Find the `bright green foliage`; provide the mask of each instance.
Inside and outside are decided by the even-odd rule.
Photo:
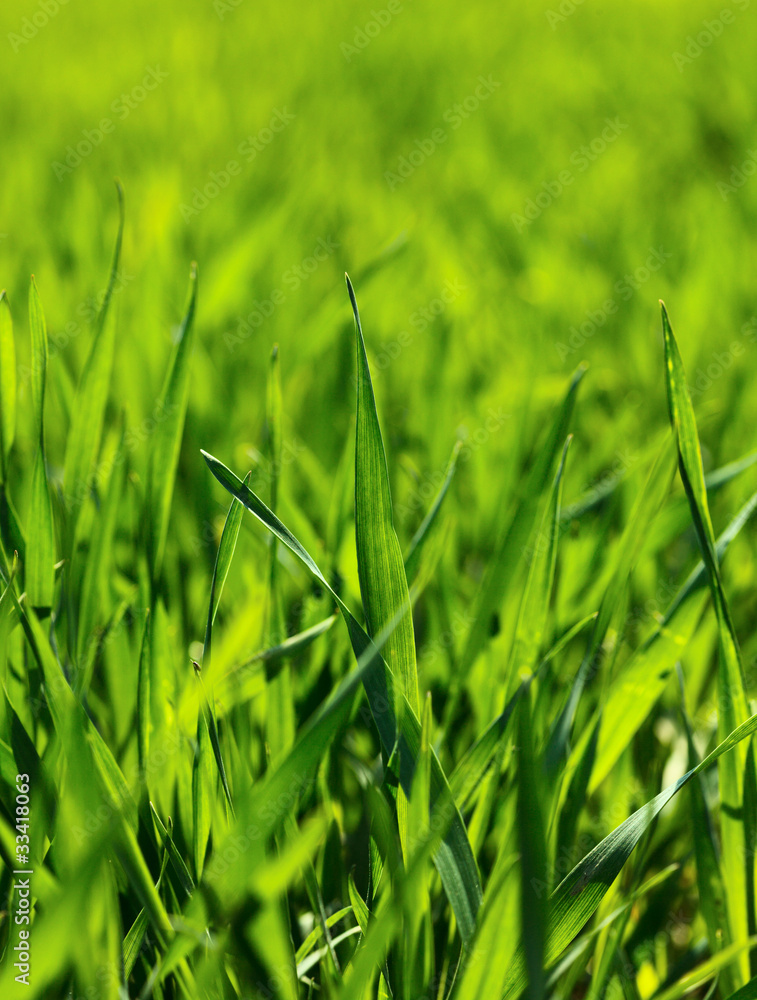
[[[238,0],[119,4],[23,0],[0,4],[0,576],[0,997],[4,1000],[378,1000],[720,1000],[757,998],[757,746],[755,293],[757,22],[746,0],[718,7],[701,0],[523,4],[311,4]],[[16,980],[23,874],[32,874],[30,985]]]

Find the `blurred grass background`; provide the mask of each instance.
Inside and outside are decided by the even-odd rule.
[[[316,536],[325,531],[329,479],[346,446],[354,404],[352,331],[342,274],[347,268],[356,280],[388,446],[400,537],[406,542],[423,515],[418,491],[438,479],[457,435],[471,442],[456,488],[463,507],[476,513],[460,522],[458,561],[473,579],[492,544],[491,528],[551,404],[579,360],[590,362],[565,494],[568,501],[614,471],[634,469],[645,442],[666,426],[657,297],[666,298],[693,383],[699,370],[721,371],[697,397],[707,467],[750,450],[757,403],[748,389],[754,362],[754,264],[757,182],[741,171],[754,147],[755,23],[748,3],[568,3],[494,9],[485,4],[302,5],[192,0],[184,4],[11,2],[0,11],[2,152],[0,274],[16,316],[22,414],[30,421],[24,303],[29,274],[36,273],[53,341],[47,423],[49,463],[61,463],[72,393],[87,350],[92,303],[104,288],[117,215],[111,180],[119,175],[126,191],[127,216],[111,419],[124,409],[136,469],[145,461],[156,402],[194,258],[200,265],[199,334],[169,542],[173,565],[187,569],[182,603],[184,638],[196,637],[223,507],[200,464],[199,447],[209,447],[238,470],[254,462],[261,440],[268,350],[280,343],[290,458],[284,473],[288,496],[303,499]],[[12,460],[22,494],[33,443],[20,432]],[[231,161],[240,169],[197,211],[197,196]],[[104,118],[111,128],[78,163],[70,151],[95,137]],[[248,579],[262,585],[265,565],[246,562]],[[474,98],[481,77],[492,83],[484,100]],[[276,114],[288,123],[276,133],[265,131]],[[605,145],[608,119],[621,127]],[[643,270],[656,251],[659,270]]]
[[[94,305],[105,287],[117,222],[114,176],[124,183],[127,221],[120,280],[113,302],[119,322],[104,453],[115,447],[121,419],[127,428],[128,480],[100,614],[105,622],[139,577],[139,515],[158,397],[184,303],[191,260],[199,262],[199,295],[190,398],[169,530],[160,646],[175,674],[175,689],[153,692],[154,713],[171,725],[203,632],[208,586],[228,498],[214,484],[199,454],[205,447],[240,474],[261,463],[268,361],[273,343],[280,344],[285,416],[281,516],[359,606],[353,538],[333,512],[351,472],[355,400],[353,324],[342,273],[355,280],[389,460],[398,535],[406,547],[438,486],[456,437],[465,441],[447,510],[457,517],[438,572],[416,609],[421,688],[445,689],[481,574],[546,422],[579,361],[590,363],[572,425],[576,436],[566,474],[565,504],[624,475],[633,481],[592,514],[571,522],[562,540],[551,635],[555,637],[597,607],[607,581],[602,560],[626,521],[653,447],[667,429],[658,298],[666,299],[694,392],[706,470],[731,462],[754,448],[755,286],[757,27],[751,3],[554,1],[549,5],[449,4],[425,0],[309,5],[231,0],[121,4],[11,0],[0,9],[0,276],[13,308],[19,369],[19,422],[8,479],[22,519],[27,515],[34,450],[25,300],[33,272],[45,307],[51,344],[46,418],[47,460],[59,484],[75,388],[89,347]],[[268,568],[264,533],[246,517],[220,617],[217,663],[231,665],[262,645]],[[678,482],[677,505],[652,537],[632,581],[626,653],[699,556]],[[130,637],[103,651],[88,702],[109,744],[133,757],[134,680],[120,666],[134,661],[142,608],[136,608]],[[628,760],[589,821],[605,836],[614,795],[627,816],[640,781],[656,792],[674,738],[654,713],[643,731],[649,752]],[[744,651],[748,693],[755,694],[754,532],[746,529],[724,573]],[[335,630],[328,657],[319,653],[297,674],[298,722],[309,716],[351,659],[345,636]],[[448,764],[492,721],[488,672],[512,634],[513,620],[467,682],[470,729],[449,733]],[[705,718],[713,706],[714,628],[710,615],[692,642],[692,706]],[[290,633],[332,610],[310,598],[306,577],[284,552],[287,623]],[[715,529],[720,531],[755,485],[754,467],[712,498]],[[573,646],[554,675],[562,693],[581,661]],[[349,786],[346,828],[358,829],[361,803]],[[263,742],[252,739],[255,775],[264,770]],[[678,693],[669,686],[665,707],[677,721]],[[249,709],[262,731],[263,698]],[[518,601],[508,601],[502,616],[516,617]]]
[[[352,330],[341,273],[349,269],[357,284],[390,461],[400,537],[406,542],[424,514],[419,492],[438,480],[456,436],[470,439],[455,489],[471,515],[460,522],[458,561],[473,579],[492,545],[492,525],[552,404],[579,360],[590,362],[566,490],[567,502],[614,471],[634,470],[645,442],[666,426],[657,297],[668,301],[692,383],[699,369],[731,363],[696,399],[708,467],[750,450],[757,403],[747,387],[754,364],[754,265],[757,180],[738,172],[754,149],[755,22],[745,0],[716,9],[705,3],[568,3],[494,9],[489,4],[298,5],[192,0],[182,5],[11,2],[0,11],[2,154],[0,274],[16,316],[22,417],[30,418],[27,337],[22,308],[30,272],[37,276],[54,347],[49,378],[48,462],[61,463],[72,393],[85,356],[94,301],[104,288],[117,216],[112,177],[123,181],[128,205],[111,419],[125,411],[135,469],[146,461],[155,406],[184,296],[189,262],[200,262],[199,335],[168,550],[185,572],[183,638],[196,638],[223,508],[200,464],[199,447],[210,448],[238,470],[253,463],[261,442],[267,357],[274,341],[280,343],[289,454],[284,475],[288,495],[303,500],[317,536],[326,528],[329,479],[345,448],[354,406]],[[19,493],[28,479],[32,437],[19,432],[14,458]],[[70,150],[96,137],[104,118],[111,128],[78,163]],[[226,171],[228,183],[203,203],[196,195]],[[246,562],[248,579],[263,585],[264,563]],[[491,82],[485,99],[474,98],[480,77]],[[265,131],[276,114],[288,123],[276,133]],[[696,51],[691,38],[702,32],[711,40]],[[607,119],[620,125],[606,145]],[[655,250],[658,270],[643,270]]]

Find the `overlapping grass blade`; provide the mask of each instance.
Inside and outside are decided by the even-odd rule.
[[[289,661],[285,659],[275,677],[271,678],[266,689],[266,729],[272,760],[277,760],[293,743],[296,729],[291,671]],[[267,384],[266,407],[266,447],[270,485],[270,509],[275,512],[278,504],[279,484],[282,462],[282,396],[280,366],[278,345],[274,345],[271,356]],[[280,645],[286,637],[279,577],[278,539],[273,535],[270,540],[269,561],[269,588],[266,627],[266,641],[270,647]]]
[[[664,613],[642,645],[621,668],[606,692],[602,708],[602,722],[596,760],[589,786],[589,793],[593,792],[608,775],[666,687],[676,659],[688,644],[701,617],[706,598],[701,592],[706,583],[706,569],[701,560],[673,597]],[[757,491],[737,513],[717,540],[716,550],[720,562],[729,546],[757,508]],[[574,754],[582,752],[580,741]]]
[[[458,457],[463,443],[458,441],[454,446],[446,469],[442,483],[427,513],[409,543],[404,559],[406,577],[409,582],[413,581],[418,573],[424,548],[437,523],[439,514],[451,483],[456,471]]]
[[[30,510],[27,524],[28,538],[26,557],[25,586],[28,600],[32,607],[45,611],[52,607],[54,586],[54,527],[46,465],[44,439],[44,407],[47,372],[48,348],[46,324],[36,284],[32,276],[29,298],[29,306],[32,349],[32,375],[31,379],[36,443],[32,480]]]
[[[519,734],[517,820],[520,855],[520,901],[521,923],[528,983],[527,996],[532,1000],[542,1000],[545,990],[544,957],[549,904],[547,893],[537,887],[546,880],[547,862],[546,829],[544,804],[541,800],[544,785],[537,764],[534,745],[535,737],[532,729],[529,697],[527,693],[521,700],[518,708]]]
[[[358,567],[361,593],[368,634],[375,636],[391,621],[398,619],[396,626],[384,649],[384,658],[413,712],[419,715],[419,702],[414,633],[408,586],[400,546],[394,528],[391,496],[386,458],[357,304],[349,278],[345,275],[355,320],[357,355],[357,407],[355,477],[355,520]]]
[[[192,350],[197,288],[197,265],[193,263],[190,272],[190,283],[187,307],[179,329],[176,346],[157,406],[161,418],[155,429],[151,443],[148,477],[148,545],[150,570],[154,582],[158,578],[162,562],[177,466],[189,394],[190,359]]]
[[[15,348],[12,317],[6,293],[4,289],[0,293],[0,477],[5,484],[7,478],[7,461],[14,440],[16,421],[16,400],[17,394]]]
[[[721,738],[745,720],[748,714],[744,676],[737,641],[720,574],[714,533],[710,517],[696,422],[681,357],[664,304],[661,303],[668,407],[671,425],[677,437],[679,468],[706,569],[718,625],[718,731]],[[743,777],[746,754],[745,747],[724,758],[719,765],[721,808],[722,865],[727,891],[727,905],[730,927],[736,941],[744,940],[748,933],[747,895],[744,862],[746,848],[743,809]],[[739,960],[742,978],[749,976],[749,955],[741,954]]]
[[[203,452],[207,464],[217,480],[290,549],[332,596],[343,614],[357,659],[368,653],[368,666],[361,674],[374,720],[386,752],[390,754],[396,743],[397,723],[394,712],[396,685],[392,675],[365,632],[345,604],[333,590],[310,555],[296,538],[262,501],[217,459]],[[463,822],[456,808],[451,807],[450,826],[434,858],[465,942],[470,941],[474,931],[481,895],[479,876]],[[410,791],[414,766],[420,746],[420,722],[405,700],[402,716],[400,767],[399,778],[407,795]],[[432,801],[442,796],[453,802],[447,780],[432,747],[431,756]]]
[[[472,612],[473,621],[466,639],[461,661],[466,670],[470,669],[487,643],[492,619],[499,609],[528,543],[545,491],[553,478],[552,470],[567,437],[579,385],[587,369],[582,364],[572,376],[567,392],[558,409],[546,441],[539,452],[524,484],[521,498],[511,519],[498,540],[480,588],[477,594]]]
[[[737,746],[757,729],[757,713],[749,718],[716,747],[704,760],[638,810],[591,851],[584,858],[566,877],[551,895],[545,958],[546,967],[551,966],[593,913],[644,833],[663,808],[688,781]],[[525,956],[522,945],[508,971],[502,996],[506,1000],[518,996],[526,982]]]
[[[597,671],[601,648],[608,630],[620,604],[620,599],[628,584],[628,580],[640,553],[649,525],[668,491],[674,468],[674,450],[669,441],[665,441],[653,463],[646,481],[638,497],[628,523],[618,544],[618,551],[609,584],[602,601],[587,649],[564,706],[552,726],[545,762],[549,772],[555,776],[566,755],[574,716],[586,684]]]
[[[115,323],[109,310],[112,295],[118,275],[125,217],[123,193],[120,183],[116,182],[119,211],[119,221],[109,280],[101,307],[95,321],[91,346],[80,379],[72,411],[72,420],[68,435],[64,466],[63,489],[68,515],[67,534],[69,551],[73,552],[76,536],[76,529],[83,504],[88,495],[97,460],[103,428],[113,362],[115,339]]]
[[[729,926],[726,897],[715,838],[714,826],[705,795],[705,786],[700,774],[689,785],[691,817],[697,872],[697,883],[701,910],[707,927],[710,951],[713,956],[727,948],[733,941]],[[695,768],[700,759],[695,747],[692,725],[686,706],[683,672],[678,664],[678,673],[682,702],[681,707],[688,748],[688,765],[690,769]],[[721,971],[722,990],[727,994],[733,992],[736,986],[729,967],[725,966]]]

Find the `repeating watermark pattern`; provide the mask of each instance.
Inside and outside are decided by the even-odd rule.
[[[10,46],[15,53],[28,44],[40,33],[59,12],[61,7],[68,4],[70,0],[40,0],[34,13],[29,17],[25,17],[22,21],[18,32],[11,32],[7,35]]]
[[[253,306],[247,316],[239,319],[236,333],[228,332],[224,334],[224,343],[232,353],[271,317],[279,306],[286,302],[288,294],[297,291],[306,280],[339,248],[340,244],[329,238],[319,238],[311,254],[283,273],[279,282],[265,298],[253,301]]]
[[[757,339],[757,317],[753,317],[741,326],[741,338],[733,341],[726,350],[713,352],[705,368],[699,367],[694,374],[688,381],[689,393],[693,402],[697,401],[727,370],[731,368],[737,358],[741,357],[747,351],[742,339],[753,345]]]
[[[227,14],[233,12],[241,6],[244,0],[214,0],[213,6],[215,12],[222,22]]]
[[[729,179],[730,183],[722,182],[717,183],[718,190],[723,200],[726,201],[730,195],[737,192],[740,188],[744,186],[750,177],[757,173],[757,150],[748,150],[746,159],[740,164],[731,168]]]
[[[413,148],[405,155],[399,157],[395,169],[384,173],[384,177],[389,187],[389,191],[393,191],[415,173],[418,168],[424,164],[449,137],[449,130],[454,131],[460,128],[501,85],[500,81],[495,81],[490,73],[488,77],[478,76],[478,85],[473,92],[462,101],[453,105],[443,113],[442,118],[449,128],[436,127],[428,137],[415,140]]]
[[[716,18],[704,20],[702,24],[702,29],[695,35],[687,35],[686,44],[683,52],[676,51],[672,55],[673,61],[679,72],[683,72],[685,68],[693,62],[723,34],[725,27],[735,23],[736,13],[733,9],[727,7],[722,9]],[[750,6],[751,0],[733,0],[732,6],[736,8],[738,12],[742,12]]]
[[[412,313],[408,320],[408,324],[415,332],[403,328],[391,341],[383,343],[375,353],[372,352],[371,376],[374,383],[405,350],[415,342],[415,333],[423,333],[434,320],[441,316],[454,301],[468,289],[459,279],[446,281],[439,293]],[[351,380],[356,387],[358,381],[357,374],[353,373]]]
[[[30,839],[30,780],[28,774],[16,774],[15,822],[15,862],[17,867],[13,872],[16,903],[14,918],[14,924],[18,929],[18,942],[13,946],[14,968],[18,970],[15,981],[30,986],[31,956],[30,927],[31,919],[31,878],[33,871],[30,867],[29,847]]]
[[[556,10],[551,8],[544,12],[550,26],[554,31],[560,23],[561,24],[568,20],[586,0],[562,0]]]
[[[86,478],[75,483],[70,492],[62,495],[67,509],[71,510],[83,504],[94,490],[100,490],[109,480],[114,470],[122,465],[130,454],[141,444],[148,440],[160,424],[164,423],[177,408],[177,404],[170,404],[161,399],[156,403],[151,414],[143,419],[136,427],[130,427],[125,431],[122,445],[110,456],[95,462]]]
[[[554,179],[543,182],[541,190],[532,198],[525,202],[522,213],[513,213],[510,218],[519,234],[538,219],[546,208],[551,206],[576,179],[576,174],[572,168],[564,168]],[[584,173],[618,138],[630,126],[618,117],[605,119],[606,125],[602,132],[588,143],[581,146],[571,154],[569,161],[578,173]]]
[[[260,129],[255,135],[251,135],[242,140],[237,147],[237,153],[240,159],[232,158],[220,169],[211,171],[204,185],[193,189],[190,202],[180,204],[180,211],[185,222],[198,215],[229,186],[233,178],[239,177],[243,170],[243,163],[250,164],[296,117],[295,113],[289,112],[285,106],[283,109],[274,109],[268,124]]]
[[[396,16],[404,10],[404,4],[399,0],[389,0],[386,7],[378,10],[372,9],[370,19],[362,28],[355,25],[352,43],[341,42],[340,49],[345,59],[349,62],[367,48],[371,41],[379,35],[392,21]]]
[[[156,90],[169,76],[168,72],[157,67],[147,67],[142,80],[127,93],[123,93],[111,103],[110,110],[114,117],[103,117],[94,128],[82,130],[81,137],[74,145],[69,144],[66,148],[64,160],[53,161],[52,168],[58,181],[70,174],[104,141],[105,136],[114,133],[119,122],[123,121],[146,100],[150,93]]]
[[[61,331],[48,333],[48,346],[47,363],[83,332],[82,326],[77,321],[73,320],[68,322]],[[90,296],[76,307],[74,314],[85,322],[91,323],[99,313],[107,294],[107,289],[103,288],[95,295]],[[32,376],[45,366],[45,357],[38,352],[31,357],[29,365],[18,365],[17,372],[19,386],[25,386]],[[119,270],[116,274],[112,292],[113,297],[134,280],[134,276]]]
[[[493,434],[499,430],[512,415],[500,408],[489,407],[485,421],[472,434],[464,438],[457,459],[458,467],[464,464],[482,447],[489,441]],[[444,472],[438,470],[424,478],[402,502],[395,507],[395,517],[406,518],[411,514],[424,508],[438,490],[444,480]]]
[[[578,350],[603,327],[609,317],[618,311],[618,300],[625,302],[629,301],[637,290],[651,278],[673,255],[660,247],[651,249],[645,263],[635,269],[633,273],[625,275],[613,284],[614,297],[604,301],[600,307],[586,312],[586,319],[577,327],[571,325],[567,342],[557,342],[555,347],[562,362]]]

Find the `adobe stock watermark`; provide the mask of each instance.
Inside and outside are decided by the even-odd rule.
[[[618,299],[624,302],[630,300],[635,292],[652,277],[673,255],[660,247],[652,248],[644,264],[638,267],[630,274],[625,274],[623,278],[615,282],[613,289],[615,294],[613,298],[605,300],[599,308],[585,312],[586,318],[578,327],[571,325],[567,342],[557,342],[555,347],[562,362],[578,350],[603,327],[609,317],[618,311]]]
[[[741,163],[732,167],[729,178],[730,183],[722,182],[717,182],[717,187],[722,199],[726,201],[731,194],[735,193],[746,184],[749,179],[757,172],[757,150],[748,150],[746,159]]]
[[[367,48],[371,41],[381,33],[404,8],[404,4],[399,0],[389,0],[386,7],[378,10],[372,9],[370,19],[361,27],[355,26],[352,44],[345,42],[341,43],[340,50],[348,63]]]
[[[56,17],[62,7],[68,4],[70,0],[40,0],[36,9],[31,16],[23,18],[18,32],[11,32],[7,35],[10,46],[15,53],[28,44],[49,24],[50,20]]]
[[[464,464],[491,439],[492,435],[501,429],[512,416],[501,408],[496,409],[489,407],[485,421],[474,432],[462,440],[457,462],[459,467]],[[444,471],[438,470],[425,477],[395,509],[395,516],[406,518],[414,512],[422,510],[434,496],[444,481]]]
[[[572,169],[566,167],[552,180],[543,182],[542,188],[534,197],[526,201],[521,214],[513,213],[510,218],[519,234],[538,219],[545,209],[549,208],[576,179],[576,175]],[[585,172],[618,138],[629,126],[618,117],[605,119],[606,125],[602,132],[588,143],[581,146],[570,155],[569,163],[580,173]]]
[[[702,21],[702,28],[694,35],[687,36],[684,52],[675,51],[672,55],[673,62],[680,73],[682,71],[693,62],[723,34],[725,27],[734,23],[736,19],[736,12],[729,7],[721,9],[717,17]],[[751,0],[733,0],[732,7],[736,8],[738,12],[742,12],[750,6]]]
[[[748,345],[753,345],[757,339],[757,317],[753,317],[741,326],[739,339],[732,341],[726,350],[712,352],[709,360],[704,368],[700,366],[688,382],[689,391],[692,402],[696,402],[728,370],[732,367],[736,360],[746,353],[746,345],[741,341],[746,341]]]
[[[445,313],[448,307],[468,289],[460,280],[447,280],[438,294],[411,314],[408,321],[414,332],[423,333],[434,320]],[[402,353],[404,349],[412,345],[415,339],[415,333],[403,328],[391,341],[383,343],[376,352],[372,353],[371,372],[372,380],[376,381]],[[357,374],[353,373],[351,380],[355,387],[358,383]]]
[[[550,26],[554,31],[560,23],[561,24],[568,20],[586,0],[561,0],[556,10],[551,8],[544,12]]]
[[[245,0],[214,0],[213,5],[214,10],[220,20],[223,21],[227,13],[231,13],[240,7]]]
[[[273,315],[277,308],[285,302],[289,293],[297,291],[306,280],[339,248],[340,244],[328,238],[319,238],[311,254],[282,274],[280,281],[265,298],[254,301],[250,312],[239,320],[236,333],[228,332],[224,334],[224,343],[232,353]]]
[[[241,176],[244,163],[251,164],[262,151],[274,141],[276,135],[282,132],[297,116],[285,108],[274,109],[267,125],[262,127],[255,135],[250,135],[240,142],[237,148],[237,153],[240,159],[232,158],[219,170],[211,171],[204,186],[193,189],[190,203],[181,203],[180,211],[185,222],[198,215],[230,185],[232,179]]]
[[[83,328],[77,321],[73,320],[68,322],[62,330],[48,333],[48,352],[46,360],[42,353],[33,354],[28,365],[18,364],[17,377],[20,387],[27,384],[33,373],[37,372],[49,362],[83,332]],[[82,321],[91,323],[96,318],[107,294],[107,289],[103,288],[95,295],[90,296],[76,307],[75,313]],[[118,295],[135,277],[119,269],[116,275],[112,292],[112,296]]]
[[[123,93],[111,103],[110,110],[115,117],[103,117],[94,128],[82,130],[81,137],[75,144],[66,146],[64,161],[53,161],[52,168],[58,182],[70,174],[102,143],[106,135],[112,134],[116,130],[118,123],[123,121],[146,100],[150,93],[157,89],[169,76],[168,72],[157,67],[146,67],[145,73],[140,83],[136,85],[127,93]]]
[[[389,187],[389,191],[393,191],[415,173],[418,168],[424,164],[449,137],[449,130],[437,126],[427,138],[415,140],[414,147],[405,155],[399,157],[395,169],[384,173],[384,177]],[[501,85],[500,81],[495,81],[490,73],[489,77],[479,76],[475,90],[462,101],[453,105],[443,113],[442,119],[452,131],[459,129]]]

